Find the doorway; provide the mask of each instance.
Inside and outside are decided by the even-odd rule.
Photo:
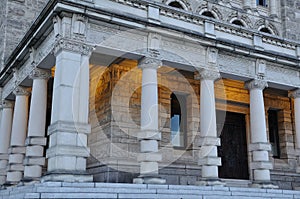
[[[221,146],[218,147],[218,156],[221,157],[222,162],[222,166],[219,167],[219,178],[238,179],[242,179],[249,180],[248,159],[247,151],[246,130],[245,114],[235,113],[231,112],[217,111],[217,121],[218,133],[220,134],[221,142]]]

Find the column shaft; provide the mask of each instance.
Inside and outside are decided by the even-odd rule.
[[[12,124],[12,116],[13,114],[12,103],[5,100],[2,104],[2,109],[0,127],[1,131],[0,132],[0,185],[4,184],[6,180],[7,171],[8,159],[8,150],[10,143],[11,132]]]
[[[8,184],[16,184],[20,182],[22,178],[24,169],[23,163],[25,151],[25,140],[27,132],[28,112],[28,104],[29,92],[25,88],[21,87],[17,87],[14,93],[16,96],[13,119],[11,138],[9,153],[9,159],[8,166],[7,179],[6,180]]]
[[[263,89],[268,85],[265,81],[257,79],[247,82],[246,86],[250,91],[250,118],[251,140],[250,149],[252,152],[252,162],[250,166],[253,171],[254,186],[265,187],[273,185],[267,185],[270,184],[270,170],[273,166],[269,159],[269,151],[271,150],[271,146],[267,139],[266,120],[263,93]]]
[[[158,142],[161,138],[161,134],[158,130],[158,102],[157,73],[157,69],[162,63],[158,60],[149,58],[145,58],[140,61],[139,66],[142,70],[142,79],[141,114],[141,131],[138,136],[139,140],[140,140],[141,152],[138,157],[138,161],[140,162],[140,175],[138,179],[134,179],[134,183],[151,183],[160,184],[165,183],[165,179],[160,179],[158,174],[159,166],[158,162],[161,161],[162,157],[160,153],[158,153]]]
[[[200,80],[201,78],[200,87],[200,145],[200,149],[199,160],[198,164],[202,166],[202,177],[204,181],[205,185],[214,185],[212,183],[220,184],[218,174],[218,166],[221,166],[221,158],[219,158],[217,152],[217,148],[220,144],[220,140],[217,136],[216,119],[215,97],[214,90],[214,81],[219,77],[219,73],[216,71],[204,69],[200,73]]]
[[[24,172],[24,181],[35,180],[39,180],[42,174],[42,167],[45,163],[45,157],[43,157],[44,151],[44,146],[46,145],[45,130],[46,120],[47,98],[47,80],[50,76],[50,72],[38,69],[35,69],[30,77],[33,79],[32,93],[30,105],[30,109],[28,127],[28,135],[26,141],[26,151],[24,163],[25,167]]]

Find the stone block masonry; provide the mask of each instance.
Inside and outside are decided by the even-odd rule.
[[[278,198],[300,198],[300,191],[281,190],[279,189],[262,189],[252,188],[222,187],[200,186],[168,185],[125,184],[121,183],[75,183],[53,182],[45,182],[36,184],[19,187],[11,187],[4,190],[0,190],[0,199],[30,199],[61,198],[79,198],[83,199],[92,198],[119,199],[133,199],[141,198],[146,199],[215,199],[220,198],[229,199],[271,198],[275,199]]]

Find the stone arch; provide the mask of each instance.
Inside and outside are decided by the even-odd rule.
[[[191,10],[190,4],[185,0],[164,0],[164,3],[167,5],[169,5],[173,3],[176,3],[182,7],[182,9],[187,11]]]
[[[238,20],[239,21],[243,24],[244,28],[245,27],[251,28],[252,26],[251,20],[245,15],[241,15],[237,12],[235,12],[231,13],[227,18],[227,22],[229,23],[233,23],[234,24],[233,22]]]
[[[260,31],[274,35],[277,35],[278,37],[279,34],[275,26],[271,23],[263,19],[259,20],[255,23],[255,24],[254,28],[258,30],[259,31]]]
[[[208,7],[210,6],[205,5],[204,6],[200,6],[197,10],[196,12],[201,15],[203,15],[203,13],[208,12],[210,12],[214,17],[216,19],[222,20],[223,18],[221,13],[215,6],[211,6],[211,8]]]

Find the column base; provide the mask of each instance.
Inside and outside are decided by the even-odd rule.
[[[221,180],[217,178],[218,179],[201,179],[200,181],[196,181],[195,185],[200,186],[219,186],[221,187],[226,186],[226,183]]]
[[[136,178],[133,179],[133,184],[166,184],[166,180],[161,178],[157,176],[158,177],[151,176],[153,177],[148,176],[150,177],[141,177],[143,176]]]
[[[254,181],[254,183],[253,181],[251,185],[250,183],[250,187],[255,188],[270,189],[276,189],[280,188],[276,185],[275,185],[269,181]]]
[[[81,172],[83,173],[77,171],[71,172],[69,171],[65,172],[61,171],[63,172],[52,172],[47,174],[41,178],[41,182],[53,181],[66,182],[93,182],[93,176],[88,174],[84,172]]]

